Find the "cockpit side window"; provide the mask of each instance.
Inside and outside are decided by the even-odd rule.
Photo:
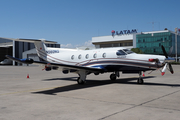
[[[135,53],[127,49],[123,49],[123,51],[124,51],[128,54],[130,54]]]
[[[117,56],[122,55],[126,55],[126,53],[124,51],[120,50],[119,49],[116,53],[116,55],[119,55]]]

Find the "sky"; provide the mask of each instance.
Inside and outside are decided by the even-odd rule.
[[[13,38],[40,39],[44,39],[58,42],[62,47],[66,47],[87,46],[91,44],[92,37],[112,35],[111,34],[112,29],[116,31],[137,29],[138,32],[143,32],[163,30],[166,28],[170,30],[174,31],[174,28],[179,27],[180,29],[180,0],[0,0],[0,37]]]

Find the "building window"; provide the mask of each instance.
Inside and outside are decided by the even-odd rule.
[[[161,43],[159,43],[159,47],[161,47]]]
[[[103,48],[112,47],[112,44],[100,44],[100,48]]]
[[[81,53],[78,57],[78,59],[81,59]]]
[[[106,53],[103,53],[102,57],[105,58],[106,57]]]
[[[124,46],[128,46],[128,43],[124,43]]]
[[[119,47],[119,43],[115,43],[114,42],[113,47]]]
[[[154,52],[156,52],[156,49],[154,49]]]
[[[88,59],[89,58],[89,54],[86,54],[85,58]]]
[[[133,46],[133,43],[132,42],[128,42],[128,46]]]

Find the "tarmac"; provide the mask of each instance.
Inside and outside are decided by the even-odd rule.
[[[150,71],[145,73],[144,84],[137,84],[138,74],[120,74],[120,78],[113,82],[109,78],[110,73],[107,73],[96,76],[93,74],[87,76],[87,81],[85,85],[78,85],[76,81],[78,76],[75,74],[64,74],[60,71],[44,71],[42,68],[33,66],[28,67],[22,66],[0,66],[0,120],[180,120],[180,67],[179,65],[173,66],[175,73],[171,74],[167,69],[164,76],[161,76],[161,72],[158,70],[148,74]],[[29,78],[26,77],[29,73]]]

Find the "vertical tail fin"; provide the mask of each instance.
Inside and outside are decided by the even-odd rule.
[[[35,41],[34,44],[35,45],[38,56],[44,60],[47,60],[47,48],[44,42],[42,41]]]
[[[34,43],[38,56],[44,60],[47,60],[47,48],[45,44],[46,43],[50,44],[54,44],[58,42],[47,41],[45,40],[41,40],[27,39],[15,39],[15,41],[27,42]]]

